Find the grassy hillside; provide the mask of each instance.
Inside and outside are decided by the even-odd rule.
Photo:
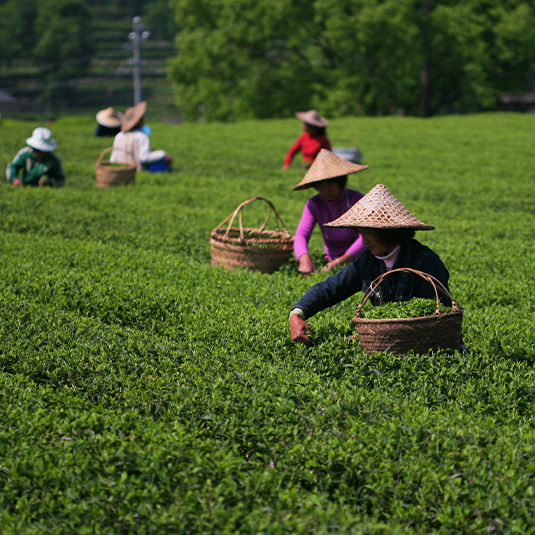
[[[59,533],[464,533],[528,533],[534,531],[535,353],[533,280],[535,205],[533,115],[492,114],[428,119],[393,118],[348,118],[333,121],[328,132],[335,146],[354,139],[371,169],[349,178],[349,186],[364,192],[381,182],[417,216],[437,229],[416,236],[438,252],[451,272],[451,292],[465,310],[463,333],[469,353],[397,356],[385,354],[366,355],[354,341],[351,318],[362,296],[358,295],[309,320],[318,340],[311,349],[290,342],[287,318],[291,305],[325,273],[302,279],[293,262],[272,275],[210,267],[209,232],[246,199],[259,194],[271,200],[292,232],[311,191],[291,191],[304,174],[297,164],[283,173],[283,155],[301,130],[297,120],[252,121],[235,124],[161,124],[149,115],[152,147],[165,149],[174,156],[175,170],[168,174],[138,173],[135,186],[101,191],[95,187],[95,159],[112,140],[92,137],[93,119],[64,118],[51,125],[68,179],[63,190],[16,188],[0,182],[0,489],[0,532],[8,534]],[[6,119],[0,127],[0,159],[4,168],[37,124]],[[245,213],[253,227],[264,217],[262,205]],[[321,243],[316,231],[311,250],[321,264]]]

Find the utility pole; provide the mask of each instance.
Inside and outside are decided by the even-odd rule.
[[[132,58],[134,81],[134,105],[138,105],[141,100],[141,61],[140,48],[141,40],[145,40],[150,36],[150,32],[143,30],[140,16],[133,17],[133,31],[129,34],[129,38],[133,41],[133,60]]]

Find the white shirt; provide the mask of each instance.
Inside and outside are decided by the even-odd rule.
[[[149,136],[140,130],[125,132],[120,132],[114,137],[113,150],[110,159],[111,162],[126,163],[134,163],[138,171],[141,170],[143,165],[165,158],[166,152],[162,150],[151,151]]]
[[[376,256],[377,259],[382,260],[385,264],[388,272],[389,271],[393,268],[393,267],[398,257],[401,246],[397,245],[388,255],[382,256]]]

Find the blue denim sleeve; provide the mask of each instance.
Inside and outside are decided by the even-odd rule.
[[[303,312],[306,319],[320,311],[344,300],[362,289],[362,280],[357,262],[353,262],[336,274],[331,276],[327,279],[315,285],[295,304],[293,308],[300,308]]]

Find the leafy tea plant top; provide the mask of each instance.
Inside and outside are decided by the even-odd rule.
[[[367,308],[362,310],[362,317],[366,319],[414,318],[434,315],[436,308],[436,300],[432,299],[420,298],[416,297],[407,301],[401,302],[392,302],[379,306]],[[440,306],[443,313],[448,313],[452,311],[451,307]]]

